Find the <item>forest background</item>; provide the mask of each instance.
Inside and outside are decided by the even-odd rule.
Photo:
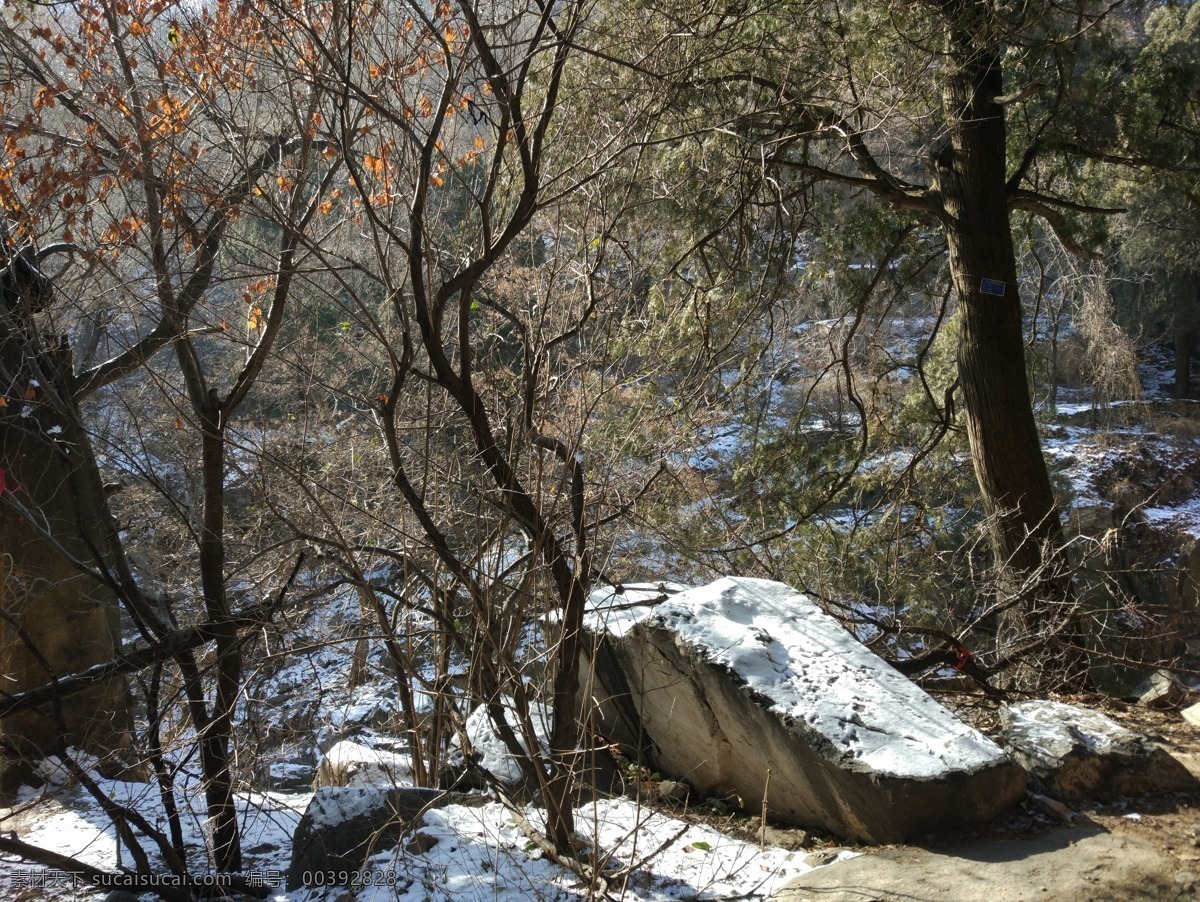
[[[418,784],[437,784],[468,712],[481,704],[546,804],[546,834],[560,855],[571,854],[580,745],[590,741],[578,699],[586,601],[595,586],[701,580],[722,572],[782,579],[820,599],[876,651],[916,678],[958,673],[987,694],[1079,688],[1159,666],[1186,668],[1187,619],[1146,588],[1136,498],[1125,497],[1106,523],[1067,521],[1065,487],[1046,466],[1040,417],[1080,390],[1094,404],[1137,399],[1136,346],[1172,342],[1177,399],[1187,401],[1200,306],[1200,11],[1193,4],[1112,2],[467,3],[97,0],[66,4],[9,0],[0,21],[2,308],[0,312],[0,528],[3,547],[4,783],[14,788],[42,756],[79,748],[153,778],[169,816],[162,830],[113,808],[123,836],[149,838],[164,868],[189,873],[173,787],[182,768],[199,770],[211,833],[205,866],[236,873],[243,863],[234,794],[253,777],[273,709],[246,689],[260,669],[318,652],[289,626],[342,591],[355,596],[352,683],[382,665],[395,681],[397,721]],[[554,712],[547,743],[538,742],[541,708]]]

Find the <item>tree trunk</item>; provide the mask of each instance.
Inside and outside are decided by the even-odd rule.
[[[1175,367],[1176,375],[1173,395],[1175,399],[1180,400],[1189,398],[1192,390],[1191,375],[1191,367],[1192,351],[1196,336],[1196,329],[1192,327],[1177,327],[1174,334],[1175,356]]]
[[[57,678],[112,659],[120,649],[119,614],[114,596],[102,582],[83,570],[103,567],[107,515],[101,479],[75,416],[70,395],[70,361],[65,346],[49,350],[33,332],[21,297],[25,289],[14,281],[16,271],[12,265],[3,275],[0,322],[0,441],[0,671],[4,676],[3,694],[12,694],[49,684]],[[102,756],[125,748],[131,727],[128,695],[123,677],[115,677],[82,692],[46,703],[39,711],[25,711],[0,719],[0,791],[8,792],[32,775],[36,760],[74,747]]]
[[[934,157],[934,170],[942,198],[944,223],[960,316],[960,336],[957,359],[972,461],[989,521],[991,540],[1002,575],[1001,588],[1011,606],[1002,618],[1001,659],[1006,645],[1055,636],[1071,619],[1071,580],[1061,566],[1062,528],[1038,434],[1026,372],[1022,314],[1006,189],[1006,128],[1003,108],[993,102],[1002,92],[1001,47],[982,45],[973,29],[986,27],[969,20],[974,4],[952,4],[956,14],[949,21],[943,98],[949,141]],[[1074,660],[1068,679],[1080,678],[1080,661]]]
[[[214,863],[219,872],[238,872],[243,869],[230,749],[234,714],[241,686],[242,658],[237,627],[231,619],[224,575],[225,561],[224,537],[226,449],[221,407],[214,390],[199,412],[202,423],[202,463],[204,486],[203,524],[200,536],[199,555],[201,582],[207,616],[213,625],[216,683],[209,718],[199,733],[199,740]],[[202,708],[198,697],[190,692],[196,712]]]

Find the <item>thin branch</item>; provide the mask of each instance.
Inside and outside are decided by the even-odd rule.
[[[311,143],[307,137],[289,137],[275,139],[224,193],[228,201],[219,209],[214,211],[205,229],[205,239],[197,249],[198,263],[173,300],[171,291],[159,299],[166,308],[154,329],[123,352],[79,375],[76,397],[82,398],[144,366],[158,351],[183,337],[186,331],[184,320],[210,286],[217,257],[234,210],[244,201],[263,176],[306,142],[318,149],[329,142]]]
[[[1010,196],[1010,209],[1030,211],[1045,220],[1067,251],[1073,255],[1086,260],[1097,262],[1104,259],[1103,254],[1091,250],[1078,243],[1070,234],[1070,228],[1061,210],[1054,207],[1100,213],[1116,213],[1125,211],[1102,208],[1085,208],[1080,205],[1056,200],[1027,192],[1019,191]]]

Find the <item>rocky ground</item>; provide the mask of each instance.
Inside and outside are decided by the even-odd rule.
[[[1011,877],[1015,888],[1028,893],[998,898],[1113,899],[1168,899],[1183,902],[1200,898],[1200,793],[1173,793],[1126,798],[1109,803],[1074,803],[1065,820],[1029,802],[979,835],[982,839],[1042,839],[1041,849],[1054,849],[1064,827],[1083,828],[1091,835],[1104,834],[1132,842],[1111,846],[1101,870],[1121,873],[1127,879],[1106,888],[1095,886],[1088,854],[1072,855],[1072,846],[1065,846],[1052,857],[1053,869],[1046,874],[1060,881],[1059,893],[1041,892],[1041,884],[1023,886],[1016,881],[1025,875],[1018,860],[1009,871],[1002,866],[995,871],[996,878]],[[1186,722],[1178,711],[1162,711],[1126,704],[1106,696],[1100,695],[1063,700],[1101,711],[1128,728],[1152,736],[1195,775],[1200,778],[1200,727]],[[929,837],[926,848],[949,851],[962,842],[963,836],[946,835]]]
[[[863,855],[813,872],[774,897],[779,902],[869,902],[957,902],[961,900],[1085,902],[1136,900],[1169,900],[1173,902],[1200,900],[1200,792],[1127,797],[1113,802],[1077,802],[1063,810],[1027,799],[1013,812],[982,828],[933,833],[909,844],[855,848]],[[1150,735],[1200,779],[1200,727],[1187,722],[1178,710],[1158,710],[1127,704],[1102,694],[1060,699],[1072,704],[1099,710],[1126,727]],[[748,840],[807,850],[813,864],[832,860],[846,845],[811,831],[764,828],[759,819],[731,813],[709,802],[692,807],[687,816]],[[962,698],[958,707],[984,730],[995,721],[994,709],[974,707],[974,700]]]

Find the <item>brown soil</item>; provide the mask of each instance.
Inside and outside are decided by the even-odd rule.
[[[1178,862],[1177,875],[1192,875],[1190,879],[1179,881],[1180,898],[1200,897],[1200,792],[1174,793],[1128,798],[1107,804],[1098,803],[1075,805],[1074,822],[1079,825],[1095,825],[1110,833],[1136,837],[1155,846]],[[1099,710],[1126,727],[1146,734],[1155,739],[1193,774],[1200,778],[1200,727],[1185,721],[1178,710],[1162,711],[1131,705],[1103,696],[1064,700]],[[1044,815],[1040,820],[1024,811],[1001,825],[1008,829],[1041,830],[1047,824]]]

